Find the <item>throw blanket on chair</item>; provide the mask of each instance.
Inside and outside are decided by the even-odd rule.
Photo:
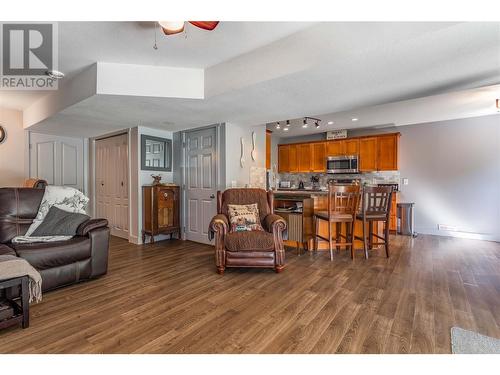
[[[63,186],[56,186],[48,185],[46,188],[36,217],[24,236],[17,236],[12,239],[13,243],[49,242],[70,240],[73,236],[31,236],[32,233],[38,228],[45,218],[51,207],[54,206],[64,211],[84,214],[86,206],[89,200],[90,199],[78,190],[74,188]]]
[[[42,278],[38,271],[31,266],[26,260],[12,255],[0,255],[0,280],[4,280],[24,276],[29,276],[29,302],[40,302],[42,299]]]

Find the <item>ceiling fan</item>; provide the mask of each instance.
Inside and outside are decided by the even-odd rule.
[[[186,21],[159,21],[158,22],[162,30],[165,35],[171,35],[180,33],[184,30]],[[219,21],[187,21],[191,24],[199,28],[206,30],[211,31],[215,29],[219,23]]]

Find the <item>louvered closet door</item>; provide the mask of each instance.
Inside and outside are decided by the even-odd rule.
[[[128,238],[129,225],[128,162],[128,134],[117,136],[96,141],[96,207],[97,216],[106,218],[108,220],[112,235],[121,237]]]

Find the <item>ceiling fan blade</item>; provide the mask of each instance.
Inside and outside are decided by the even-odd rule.
[[[188,22],[197,27],[205,30],[209,30],[210,31],[215,29],[219,23],[219,21],[188,21]]]

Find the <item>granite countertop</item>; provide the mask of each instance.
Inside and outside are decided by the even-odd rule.
[[[281,189],[275,190],[273,191],[275,195],[323,195],[328,194],[328,190],[323,190],[303,189],[295,189],[289,188],[291,189]]]

